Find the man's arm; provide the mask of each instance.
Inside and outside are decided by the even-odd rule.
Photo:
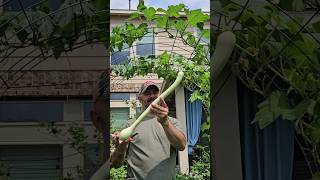
[[[186,143],[186,138],[184,134],[179,130],[173,126],[173,125],[169,120],[168,114],[169,110],[168,107],[162,97],[160,99],[160,103],[159,105],[155,104],[152,104],[150,109],[152,113],[156,115],[157,117],[158,122],[161,124],[172,146],[176,149],[180,151],[182,151],[185,149]]]
[[[120,133],[119,132],[115,132],[113,135],[113,140],[114,138],[116,148],[115,149],[113,153],[111,154],[110,163],[111,163],[111,167],[114,167],[117,168],[124,164],[123,163],[125,158],[126,150],[127,152],[128,145],[133,139],[130,137],[128,140],[124,141],[120,141],[119,137]]]
[[[123,164],[125,156],[126,150],[121,150],[116,148],[114,152],[111,155],[110,161],[111,165],[111,167],[118,168]]]
[[[176,149],[180,151],[183,151],[185,148],[186,144],[186,140],[185,136],[181,131],[174,127],[172,123],[168,120],[168,119],[163,122],[165,123],[161,123],[162,127],[163,127],[166,134],[172,146]]]

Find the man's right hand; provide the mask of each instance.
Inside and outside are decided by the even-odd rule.
[[[120,138],[120,133],[121,132],[117,131],[112,134],[113,144],[115,144],[115,148],[116,148],[114,152],[112,153],[111,158],[111,166],[116,168],[120,167],[123,163],[125,154],[127,150],[128,146],[128,145],[132,140],[133,142],[133,138],[129,137],[126,141],[121,141]]]
[[[120,140],[120,132],[118,131],[114,132],[112,135],[113,143],[115,144],[116,150],[117,151],[125,152],[127,148],[127,145],[134,140],[133,138],[129,137],[127,140],[123,141]]]

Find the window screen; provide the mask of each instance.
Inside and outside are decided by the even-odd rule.
[[[1,102],[0,105],[0,122],[59,122],[63,121],[64,106],[64,102]]]
[[[63,171],[62,162],[62,145],[13,145],[11,146],[0,146],[0,159],[1,163],[8,167],[9,179],[16,180],[22,180],[20,179],[29,180],[56,180],[62,177],[62,169]]]

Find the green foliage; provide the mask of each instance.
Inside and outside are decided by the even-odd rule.
[[[209,152],[211,152],[205,147],[203,147],[199,145],[195,147],[200,150],[200,156],[196,159],[198,160],[193,161],[191,168],[191,175],[194,177],[201,179],[210,179],[210,156]]]
[[[316,172],[312,177],[311,180],[320,180],[320,172]]]
[[[288,120],[296,125],[296,131],[304,138],[307,147],[302,150],[310,154],[313,161],[320,167],[320,158],[318,153],[320,136],[320,113],[319,108],[320,86],[320,69],[319,54],[320,56],[319,42],[315,34],[319,32],[318,24],[320,20],[316,20],[306,25],[304,30],[301,31],[301,27],[307,20],[304,16],[288,18],[281,14],[276,7],[267,3],[256,4],[252,2],[239,18],[239,14],[242,10],[239,4],[233,3],[224,3],[217,7],[228,16],[226,23],[239,19],[242,31],[236,32],[237,42],[241,42],[236,47],[231,63],[233,70],[247,87],[264,97],[264,100],[258,105],[258,109],[253,122],[258,123],[260,128],[265,128],[276,120]],[[299,0],[280,1],[280,6],[288,10],[300,11],[304,9],[306,4]]]
[[[280,117],[287,118],[291,121],[293,117],[290,116],[288,112],[289,108],[290,108],[285,95],[284,94],[277,91],[274,91],[267,100],[263,102],[258,105],[259,110],[256,114],[255,118],[253,122],[259,122],[259,124],[260,128],[264,128],[272,123],[272,122]]]
[[[210,179],[210,157],[209,150],[206,148],[202,146],[199,145],[195,147],[199,150],[199,155],[196,160],[193,160],[192,165],[190,169],[190,173],[188,174],[177,173],[176,178],[176,180],[197,180]]]
[[[203,23],[209,20],[210,18],[210,16],[205,14],[199,9],[195,10],[187,11],[185,11],[187,16],[188,22],[191,26],[196,27],[201,27],[200,29],[204,28],[203,27]]]
[[[183,85],[193,92],[191,101],[197,100],[201,100],[205,107],[207,114],[209,111],[209,100],[210,84],[209,65],[209,61],[206,50],[202,44],[199,44],[199,40],[195,37],[193,33],[185,31],[189,27],[198,27],[201,37],[209,38],[210,34],[208,29],[203,28],[203,24],[209,20],[209,16],[201,12],[201,10],[189,10],[182,4],[171,6],[166,10],[160,8],[156,10],[146,6],[140,1],[138,8],[138,12],[132,14],[125,25],[114,27],[111,34],[111,46],[112,50],[118,49],[120,52],[125,44],[132,46],[134,42],[138,41],[148,33],[149,25],[154,20],[156,23],[156,28],[158,28],[162,31],[167,33],[168,37],[181,39],[185,45],[192,47],[195,50],[190,58],[188,58],[178,54],[166,51],[161,54],[156,56],[140,57],[131,58],[129,63],[125,65],[114,65],[111,67],[111,71],[114,75],[123,76],[126,80],[138,75],[144,76],[150,73],[155,73],[159,77],[171,82],[175,79],[177,71],[181,70],[185,72],[185,76]],[[140,18],[140,25],[134,26],[129,20]],[[187,20],[180,19],[180,11],[182,11],[186,14]],[[176,37],[168,30],[176,30]],[[142,14],[146,18],[141,18]]]
[[[107,4],[104,0],[83,1],[71,0],[64,0],[58,10],[54,12],[50,11],[48,4],[48,1],[44,1],[32,10],[26,10],[26,16],[21,16],[17,14],[22,12],[9,12],[3,11],[0,15],[0,38],[2,38],[7,50],[14,48],[22,48],[30,46],[35,46],[41,48],[43,55],[48,56],[52,55],[56,58],[59,58],[62,53],[72,50],[82,43],[89,44],[95,41],[106,42],[107,38],[106,34],[108,29],[107,29],[105,17],[107,16],[107,10],[102,8]],[[81,37],[85,37],[85,41],[77,41]],[[5,50],[0,51],[0,53]]]
[[[180,17],[180,14],[179,14],[185,7],[185,5],[183,4],[179,4],[177,5],[172,5],[168,6],[167,14],[169,17],[173,17],[178,18]]]
[[[178,173],[175,178],[177,178],[174,180],[201,180],[201,179],[194,177],[191,176],[186,174]]]
[[[126,177],[127,173],[126,166],[122,166],[118,168],[111,168],[110,171],[110,175],[112,180],[124,180]]]
[[[257,11],[257,7],[249,6],[248,10],[245,10],[240,18],[241,23],[246,32],[237,33],[237,37],[240,41],[245,43],[238,44],[237,54],[233,60],[235,72],[239,75],[240,80],[246,84],[249,88],[266,97],[266,100],[258,106],[259,110],[256,115],[254,122],[258,122],[262,129],[280,117],[283,119],[294,121],[299,120],[305,115],[312,116],[317,119],[318,115],[312,110],[314,106],[318,101],[320,89],[320,80],[318,75],[320,71],[320,67],[318,59],[320,51],[318,42],[311,35],[301,32],[294,37],[301,27],[298,23],[304,22],[302,17],[290,19],[285,19],[275,8],[268,4],[259,7],[262,13],[252,13]],[[224,12],[231,15],[242,10],[235,4],[228,4],[222,7]],[[305,29],[312,30],[315,23],[310,23]],[[267,27],[272,23],[276,23],[277,27]],[[236,18],[238,16],[230,16]],[[282,27],[281,31],[278,27]]]
[[[87,143],[88,136],[86,135],[85,134],[85,129],[79,125],[77,124],[73,124],[68,128],[67,132],[70,134],[71,138],[70,146],[73,148],[75,148],[78,152],[82,152],[82,154],[85,150],[85,147]]]
[[[112,52],[116,49],[121,52],[124,45],[125,44],[129,45],[131,47],[133,44],[137,39],[141,40],[144,35],[147,34],[148,30],[147,25],[146,23],[141,23],[140,25],[136,26],[132,23],[126,22],[124,26],[120,26],[113,28],[111,37],[110,42],[110,44]]]

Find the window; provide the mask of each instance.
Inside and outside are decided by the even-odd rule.
[[[132,49],[131,50],[127,44],[124,44],[124,46],[121,51],[118,51],[116,48],[114,51],[111,55],[111,65],[127,64],[129,61],[130,55],[132,54],[140,56],[144,56],[153,55],[155,54],[155,51],[154,36],[153,29],[152,31],[146,34],[140,41],[136,43],[136,49],[134,52]]]
[[[1,102],[0,105],[0,122],[59,122],[63,121],[64,106],[64,102]]]
[[[130,98],[130,93],[110,93],[110,100],[129,100]]]
[[[118,51],[117,49],[112,53],[111,58],[111,63],[112,65],[127,64],[129,62],[130,52],[130,47],[129,49],[128,45],[124,44],[124,48],[123,46],[122,51]]]
[[[4,145],[0,145],[0,162],[6,167],[8,167],[8,172],[11,179],[25,179],[40,180],[44,179],[49,180],[54,180],[59,179],[62,175],[62,169],[63,171],[62,162],[63,161],[62,154],[62,145],[9,145],[11,146]]]
[[[155,53],[154,38],[153,29],[152,32],[147,33],[141,40],[142,41],[137,42],[137,50],[136,55],[143,56],[154,55]]]
[[[129,118],[129,108],[110,108],[110,120],[111,128],[112,130],[117,129],[122,129],[125,125],[127,122]]]
[[[93,109],[93,102],[91,101],[84,101],[83,104],[84,121],[91,121],[90,113]],[[130,98],[130,93],[110,93],[110,100],[120,100],[124,101],[125,100],[129,100]]]
[[[91,101],[85,101],[87,102],[83,102],[83,107],[84,117],[84,121],[91,121],[90,113],[93,109],[93,102]]]

